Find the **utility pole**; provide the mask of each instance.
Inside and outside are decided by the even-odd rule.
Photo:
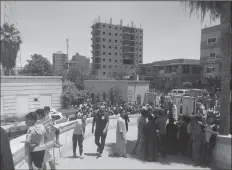
[[[67,55],[69,59],[69,39],[67,37],[66,41],[67,49]]]

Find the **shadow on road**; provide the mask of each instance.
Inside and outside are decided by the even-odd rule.
[[[177,163],[178,164],[193,165],[192,161],[188,158],[183,156],[177,156],[179,155],[174,156],[172,155],[168,155],[164,158],[160,156],[158,158],[158,163],[162,164],[163,165],[169,165]],[[136,142],[136,140],[127,140],[127,154],[128,154],[130,158],[137,159],[139,161],[144,162],[144,154],[142,150],[140,153],[140,144],[138,147],[135,155],[131,154],[134,146],[135,146]],[[106,150],[110,152],[109,157],[113,157],[113,155],[115,148],[116,143],[109,143],[107,144],[106,145]]]
[[[97,157],[98,155],[98,153],[84,153],[84,155],[88,156]]]
[[[75,156],[69,156],[67,157],[62,157],[64,158],[68,158],[75,159],[80,158],[78,156],[74,157]]]

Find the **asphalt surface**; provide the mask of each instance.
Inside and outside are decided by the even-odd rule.
[[[127,158],[116,158],[111,156],[113,152],[116,139],[116,129],[109,130],[106,141],[106,145],[102,157],[98,158],[96,151],[97,148],[94,142],[94,136],[90,137],[84,140],[84,159],[72,158],[72,146],[71,142],[70,145],[63,154],[61,158],[57,159],[56,163],[57,169],[204,169],[199,167],[194,167],[191,161],[184,157],[178,156],[168,156],[165,158],[159,158],[158,162],[144,162],[142,158],[143,158],[142,153],[137,152],[135,156],[130,154],[135,143],[137,131],[137,126],[129,126],[129,130],[127,136],[128,142],[127,146],[127,150],[129,157]],[[210,168],[205,168],[206,170]],[[78,154],[78,147],[77,152]]]

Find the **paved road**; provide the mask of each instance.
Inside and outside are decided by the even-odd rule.
[[[72,154],[72,148],[71,143],[63,154],[61,158],[57,159],[56,163],[57,169],[183,169],[203,169],[199,167],[194,167],[191,162],[186,158],[179,156],[167,156],[167,158],[163,159],[160,158],[158,162],[144,162],[140,153],[136,156],[129,155],[129,158],[115,158],[109,156],[113,151],[116,135],[115,129],[111,129],[113,130],[109,130],[108,135],[106,141],[106,146],[102,158],[97,158],[96,151],[96,146],[94,143],[94,137],[90,137],[84,140],[84,159],[71,158]],[[134,126],[129,126],[128,139],[127,153],[131,153],[133,147],[135,143],[137,128]],[[208,167],[204,169],[209,169]],[[78,147],[77,150],[78,152]]]

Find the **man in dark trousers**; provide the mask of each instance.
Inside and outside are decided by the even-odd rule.
[[[126,113],[123,109],[123,111],[125,115],[124,119],[125,121],[126,127],[127,133],[128,131],[128,122],[130,122],[129,116],[129,112]]]
[[[7,133],[1,126],[1,155],[0,159],[1,163],[1,170],[13,170],[15,169],[14,166],[13,158],[10,146],[10,144]]]
[[[104,149],[105,143],[106,138],[109,124],[109,116],[107,112],[105,111],[105,107],[103,106],[101,106],[99,110],[95,116],[94,115],[92,126],[92,133],[94,133],[94,127],[96,123],[95,134],[95,144],[98,146],[97,151],[99,155],[99,157],[101,157]],[[100,141],[101,138],[101,143]]]

